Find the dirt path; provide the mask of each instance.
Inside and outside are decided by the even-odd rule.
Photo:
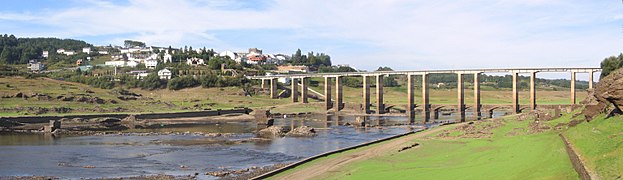
[[[345,153],[337,157],[326,160],[321,163],[315,164],[290,174],[284,176],[280,176],[276,179],[311,179],[316,178],[320,176],[329,172],[334,172],[349,163],[351,163],[380,156],[386,152],[395,152],[403,146],[400,146],[414,139],[423,137],[456,126],[457,125],[453,125],[444,126],[421,132],[416,133],[408,136],[392,140],[387,143],[377,146],[360,151],[356,152]]]

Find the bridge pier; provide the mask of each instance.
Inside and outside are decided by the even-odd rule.
[[[514,113],[518,113],[520,112],[518,90],[518,73],[516,72],[512,72],[512,104],[513,102],[512,106],[513,106],[512,110]]]
[[[414,124],[415,118],[415,114],[414,107],[415,109],[414,96],[414,89],[413,78],[414,76],[410,74],[407,74],[407,88],[408,100],[407,111],[409,119],[410,124]]]
[[[572,71],[571,74],[571,85],[570,89],[571,93],[570,97],[571,99],[571,104],[576,104],[576,95],[575,86],[576,76],[576,72]]]
[[[298,96],[298,79],[296,78],[291,78],[291,98],[293,103],[295,103],[299,101]]]
[[[457,73],[458,77],[457,84],[457,92],[458,92],[457,96],[458,102],[458,106],[457,108],[458,112],[457,121],[464,122],[465,122],[465,112],[464,93],[463,74],[461,73]]]
[[[307,85],[308,87],[308,82],[309,78],[307,78],[303,77],[302,79],[301,77],[301,95],[302,103],[306,103],[310,102],[308,100],[308,90]]]
[[[325,97],[325,106],[326,110],[327,110],[331,109],[333,104],[332,105],[331,94],[331,85],[332,81],[330,77],[324,77],[325,81],[324,93]]]
[[[383,75],[377,75],[376,78],[376,84],[377,102],[377,114],[382,114],[384,113],[384,109],[383,96]]]
[[[272,99],[276,99],[278,95],[277,92],[277,79],[275,78],[271,78],[270,81],[270,95]]]
[[[436,120],[439,119],[440,114],[440,110],[441,109],[437,108],[433,110],[434,117],[432,117]]]
[[[266,79],[260,79],[261,81],[261,89],[265,89],[265,83]]]
[[[593,81],[594,71],[590,71],[589,74],[589,87],[587,88],[592,89],[593,89],[593,83],[594,83]]]
[[[430,118],[430,111],[431,107],[429,101],[428,81],[428,74],[424,73],[423,75],[422,73],[422,106],[423,110],[422,111],[423,115],[423,119],[424,123],[429,122]]]
[[[370,84],[368,76],[362,76],[363,80],[363,111],[365,114],[369,114],[370,112]]]
[[[336,88],[335,86],[336,92],[336,103],[334,104],[335,112],[337,112],[343,109],[344,106],[343,101],[343,89],[342,85],[343,85],[341,76],[336,76],[335,78],[336,84]]]
[[[537,105],[536,100],[536,83],[535,85],[536,77],[536,72],[530,72],[530,106],[531,110],[536,110]]]
[[[474,73],[474,111],[474,115],[475,115],[477,120],[480,120],[481,118],[481,107],[480,88],[480,73]]]

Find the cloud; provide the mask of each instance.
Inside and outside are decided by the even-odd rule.
[[[403,0],[375,1],[347,0],[335,1],[301,0],[248,1],[230,0],[130,0],[126,2],[89,0],[85,1],[76,1],[77,5],[71,8],[51,11],[45,10],[38,13],[0,13],[0,23],[11,22],[13,26],[20,26],[19,21],[30,35],[48,36],[52,35],[71,38],[90,37],[110,37],[100,44],[120,44],[125,38],[145,41],[149,44],[164,46],[181,46],[185,45],[202,46],[224,50],[228,49],[243,50],[254,44],[285,52],[293,52],[297,47],[309,51],[321,51],[331,54],[335,63],[348,64],[366,69],[375,69],[379,66],[390,66],[396,69],[438,69],[457,68],[597,66],[602,58],[620,52],[619,46],[622,42],[621,31],[621,4],[617,2],[598,2],[547,0],[532,0],[520,1],[508,0],[486,1],[481,0],[459,1],[421,1]],[[38,24],[46,29],[31,29],[32,24]]]

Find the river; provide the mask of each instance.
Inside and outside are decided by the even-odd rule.
[[[368,128],[356,128],[342,124],[355,122],[355,116],[329,116],[325,117],[312,117],[276,118],[274,124],[289,127],[304,125],[316,128],[317,137],[289,137],[277,138],[267,141],[256,141],[237,143],[184,144],[179,142],[208,139],[230,140],[255,138],[256,122],[237,122],[196,124],[185,126],[165,126],[143,130],[153,132],[188,132],[221,133],[235,133],[234,135],[223,137],[207,137],[199,134],[187,133],[150,135],[114,134],[87,136],[54,136],[39,134],[0,134],[0,176],[52,176],[64,178],[84,178],[123,177],[160,174],[177,175],[187,175],[199,173],[199,179],[212,179],[217,178],[203,174],[210,171],[232,170],[268,166],[293,162],[321,153],[407,132],[413,130],[412,126],[401,125],[407,123],[406,117],[368,117],[369,124],[379,124],[383,126]],[[440,120],[451,120],[452,116],[442,116]],[[426,126],[437,126],[436,122]]]

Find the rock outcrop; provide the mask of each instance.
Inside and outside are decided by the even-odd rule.
[[[269,138],[278,137],[283,137],[287,131],[286,130],[284,127],[280,126],[270,126],[270,127],[263,129],[258,132],[258,136],[261,137]]]
[[[623,69],[618,69],[599,81],[600,82],[595,86],[593,98],[596,98],[597,103],[594,103],[590,96],[587,101],[587,105],[583,113],[587,116],[587,120],[591,120],[592,118],[600,113],[606,112],[610,115],[616,114],[620,114],[623,107]]]
[[[292,130],[286,134],[287,136],[302,137],[306,137],[315,136],[316,134],[315,129],[311,127],[307,126],[301,126]]]
[[[611,73],[600,81],[596,86],[595,92],[595,96],[599,102],[609,102],[615,105],[619,110],[623,108],[623,69],[619,69]]]

